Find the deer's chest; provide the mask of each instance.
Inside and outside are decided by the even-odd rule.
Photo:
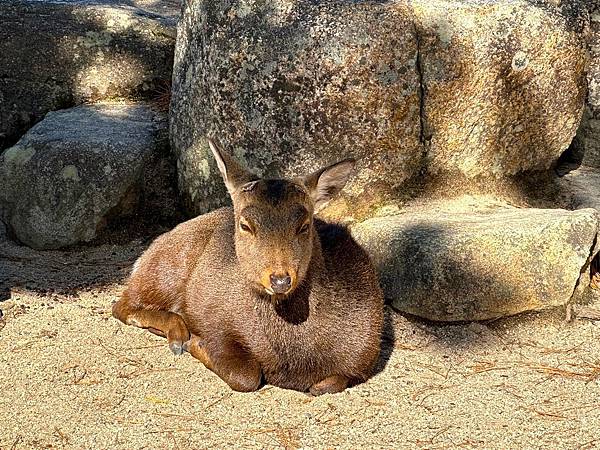
[[[294,311],[277,311],[272,308],[258,306],[255,310],[256,332],[253,353],[261,364],[266,381],[271,384],[298,389],[306,389],[329,374],[336,363],[335,342],[340,338],[335,336],[334,327],[329,326],[330,317],[322,311],[318,311],[314,305],[307,306],[305,310],[295,305]]]

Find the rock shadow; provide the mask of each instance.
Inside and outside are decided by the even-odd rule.
[[[390,253],[390,257],[379,264],[381,281],[386,297],[398,299],[404,305],[403,310],[412,314],[418,313],[426,319],[432,320],[438,317],[448,317],[448,321],[464,317],[472,317],[476,320],[483,315],[490,317],[503,317],[510,309],[510,300],[523,294],[520,286],[516,286],[501,277],[492,265],[480,265],[469,259],[468,252],[452,237],[451,224],[446,228],[431,224],[418,222],[401,232],[405,236],[398,241],[390,244],[396,246]],[[468,298],[475,294],[486,302],[477,305],[469,303]],[[430,301],[432,296],[441,300],[435,304]],[[458,249],[454,257],[451,250],[454,246]],[[444,255],[439,254],[440,248],[444,249]],[[504,304],[495,304],[503,300]]]
[[[394,350],[396,341],[396,337],[393,318],[394,310],[387,306],[384,309],[384,322],[381,339],[380,354],[376,365],[374,369],[374,375],[378,374],[386,368]]]

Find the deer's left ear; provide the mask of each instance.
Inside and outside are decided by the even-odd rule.
[[[231,195],[241,186],[251,181],[257,180],[258,177],[243,167],[232,158],[215,139],[209,138],[208,140],[210,148],[214,156],[227,189],[230,195]]]
[[[312,174],[302,178],[301,180],[308,190],[315,204],[315,212],[322,208],[328,202],[338,193],[343,189],[354,169],[356,161],[350,158],[341,161],[326,167],[317,171]]]

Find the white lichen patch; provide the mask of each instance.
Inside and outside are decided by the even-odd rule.
[[[268,23],[274,26],[281,26],[293,20],[297,16],[297,12],[296,8],[298,1],[296,0],[281,0],[283,1],[273,2],[272,10],[268,17],[267,16]]]
[[[107,12],[107,20],[106,25],[108,30],[115,31],[122,31],[127,29],[131,26],[133,22],[130,16],[126,12],[120,11],[116,11],[112,9]]]
[[[437,27],[437,33],[440,40],[443,44],[447,45],[451,42],[453,34],[452,25],[449,21],[444,18],[438,22]]]
[[[454,34],[453,23],[448,19],[447,9],[441,6],[439,7],[432,7],[432,5],[427,2],[422,4],[415,4],[415,13],[425,28],[435,30],[436,33],[441,43],[446,46],[450,43]],[[468,18],[468,15],[459,15],[457,18],[461,20]],[[470,24],[463,24],[468,28]]]
[[[207,159],[201,159],[199,163],[197,169],[198,167],[198,172],[200,176],[206,180],[210,179],[210,167],[209,163]]]
[[[79,44],[87,48],[108,46],[112,41],[112,34],[108,32],[104,31],[100,32],[93,31],[89,31],[83,36],[78,36],[77,40]]]
[[[4,156],[4,161],[5,165],[14,166],[24,166],[32,158],[36,151],[33,147],[27,147],[15,146],[5,151]]]
[[[80,179],[77,167],[73,165],[68,165],[63,168],[61,172],[61,176],[64,180],[68,180],[76,182],[80,182]]]
[[[230,11],[236,16],[241,19],[245,18],[251,14],[252,12],[252,7],[254,6],[255,2],[251,0],[243,0],[239,2],[238,6]]]
[[[519,50],[515,54],[512,59],[511,66],[513,70],[518,72],[523,70],[526,69],[529,63],[529,60],[525,52]]]
[[[208,158],[211,153],[207,139],[202,139],[193,143],[189,149],[183,161],[178,161],[178,168],[183,167],[183,177],[187,180],[195,180],[198,185],[202,184],[202,180],[209,180],[211,176],[211,171]]]

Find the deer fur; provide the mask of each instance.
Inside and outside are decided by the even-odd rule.
[[[185,222],[155,240],[136,263],[121,299],[113,305],[113,315],[124,323],[144,328],[167,338],[171,350],[178,355],[186,349],[236,391],[255,391],[264,383],[311,393],[315,395],[338,392],[369,377],[378,358],[383,320],[383,297],[376,273],[366,253],[355,243],[346,229],[314,218],[314,213],[344,187],[354,167],[354,160],[345,160],[322,169],[308,176],[291,180],[260,178],[243,168],[213,140],[210,144],[234,207],[223,208]]]

